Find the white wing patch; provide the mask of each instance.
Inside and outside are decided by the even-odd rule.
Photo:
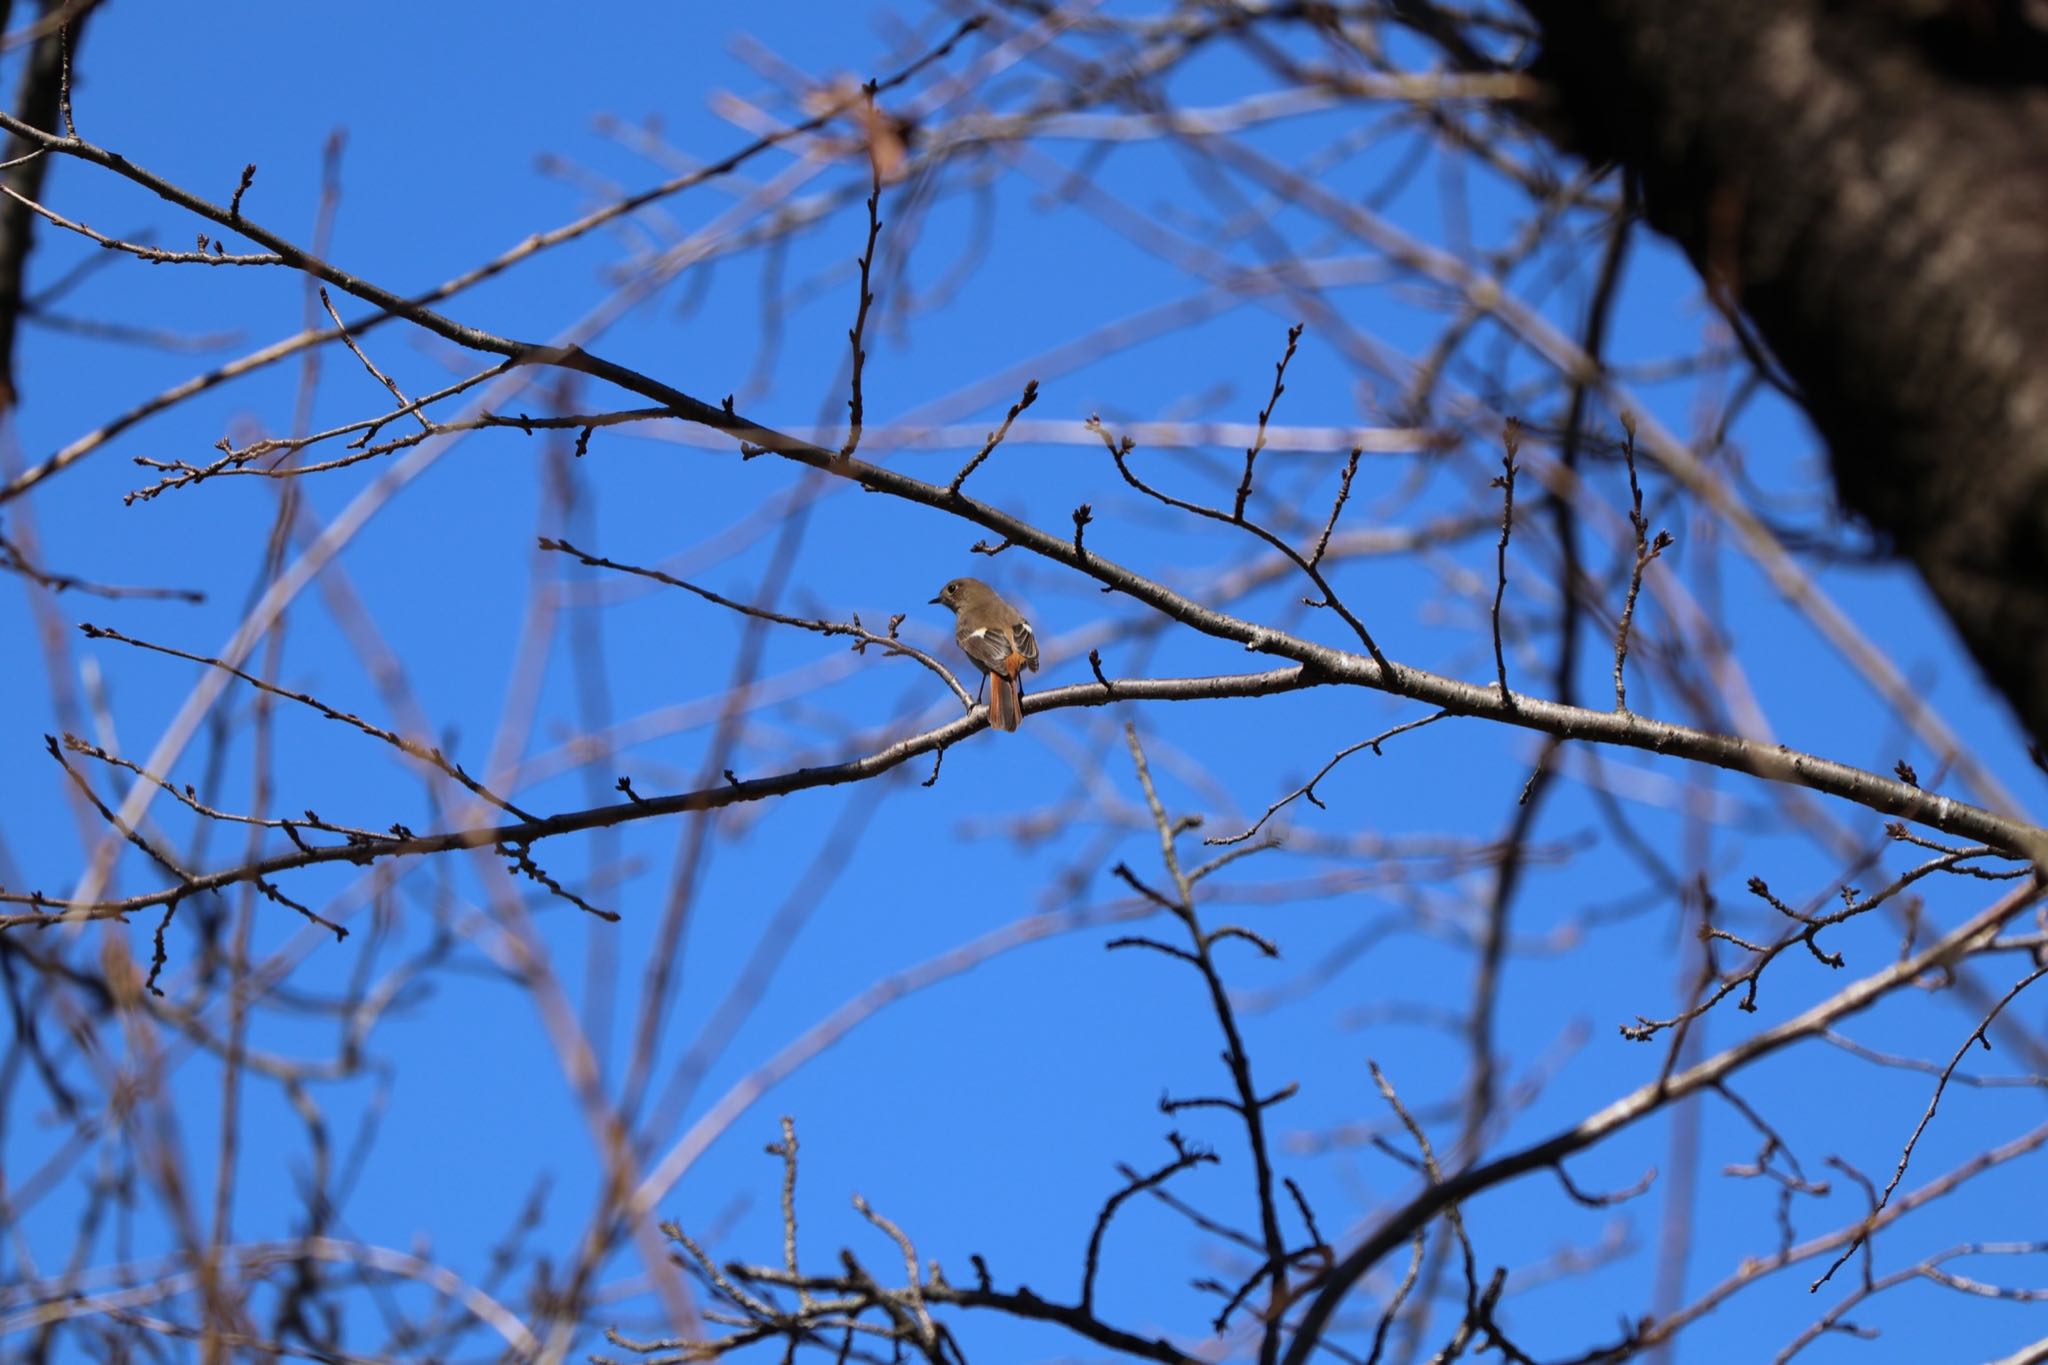
[[[1004,633],[988,628],[983,628],[957,636],[958,641],[964,651],[986,671],[1000,671],[1011,652],[1011,645]]]
[[[961,647],[984,671],[1003,672],[1013,654],[1022,660],[1022,668],[1036,670],[1039,666],[1036,640],[1029,626],[1020,621],[1008,629],[1000,627],[984,627],[955,635]]]
[[[1039,668],[1038,651],[1034,633],[1028,623],[1021,620],[1015,623],[1012,633],[1016,650],[1025,659],[1025,666],[1034,671]]]

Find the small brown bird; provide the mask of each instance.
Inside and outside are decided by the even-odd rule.
[[[1021,720],[1021,674],[1024,669],[1038,670],[1038,650],[1032,628],[1018,612],[982,580],[960,577],[948,583],[931,602],[950,608],[956,615],[956,640],[964,652],[982,669],[992,689],[989,712],[991,726],[1014,733]]]

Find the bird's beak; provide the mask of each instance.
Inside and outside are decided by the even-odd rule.
[[[939,605],[943,604],[941,597],[936,596],[930,600],[930,604]]]

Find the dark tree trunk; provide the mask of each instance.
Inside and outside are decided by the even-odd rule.
[[[48,26],[36,37],[17,89],[14,116],[38,129],[59,133],[58,122],[67,54],[75,54],[91,5],[65,7],[65,0],[43,0],[40,17]],[[18,198],[0,197],[0,414],[12,408],[17,400],[15,355],[22,316],[28,305],[25,284],[38,219]],[[41,201],[43,180],[53,158],[29,155],[31,148],[23,139],[9,136],[3,149],[7,169],[0,172],[0,182],[26,199]],[[10,0],[0,3],[0,30],[4,30],[13,8]]]
[[[1536,71],[1551,83],[1557,103],[1548,115],[1578,153],[1618,162],[1637,178],[1650,222],[1681,244],[1717,292],[1739,305],[1789,376],[1829,446],[1840,496],[1914,562],[1986,673],[2039,742],[2048,743],[2048,17],[2018,0],[1524,0],[1545,35]]]

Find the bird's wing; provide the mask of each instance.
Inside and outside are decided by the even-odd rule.
[[[1029,624],[1020,618],[1013,624],[1012,635],[1016,650],[1024,658],[1025,666],[1036,672],[1039,666],[1038,649],[1034,634]]]
[[[985,627],[971,631],[955,633],[959,645],[980,667],[989,672],[1006,672],[1005,665],[1013,650],[1008,633],[992,628]]]

